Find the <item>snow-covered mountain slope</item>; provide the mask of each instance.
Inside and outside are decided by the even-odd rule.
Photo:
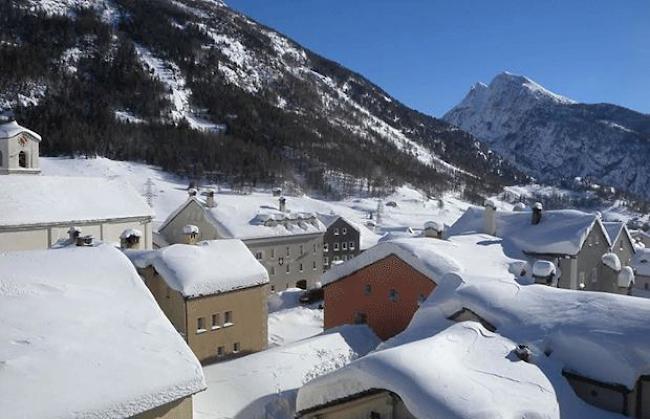
[[[46,154],[99,154],[121,159],[144,160],[180,172],[218,173],[222,176],[248,176],[253,183],[280,174],[321,187],[325,182],[319,173],[330,170],[370,182],[399,184],[407,181],[439,189],[450,189],[466,181],[482,187],[513,183],[526,177],[470,135],[441,120],[411,110],[364,77],[306,49],[281,34],[242,15],[220,1],[197,0],[17,0],[0,11],[13,17],[0,25],[0,37],[13,46],[9,53],[47,59],[22,73],[19,68],[0,74],[0,106],[16,106],[23,121],[43,133]],[[216,135],[226,133],[234,139],[201,145],[215,149],[188,151],[189,141],[170,141],[172,150],[161,151],[160,137],[178,136],[178,130],[158,132],[158,124]],[[65,112],[70,127],[86,124],[84,141],[73,141],[74,135],[58,124]],[[218,162],[228,151],[241,155],[241,159]],[[252,159],[259,168],[255,173],[250,169]]]
[[[489,85],[478,83],[473,86],[462,102],[448,112],[443,119],[471,133],[523,170],[543,181],[557,183],[577,177],[587,178],[650,198],[650,166],[647,162],[650,157],[650,116],[610,104],[581,104],[547,90],[527,77],[503,73],[496,76]]]

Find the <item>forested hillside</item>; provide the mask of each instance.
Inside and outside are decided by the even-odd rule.
[[[433,193],[456,188],[471,198],[526,177],[470,136],[445,122],[409,109],[361,76],[298,46],[292,41],[215,1],[124,0],[88,2],[81,0],[0,0],[0,107],[13,108],[21,122],[43,134],[42,153],[49,155],[101,155],[116,159],[143,161],[162,166],[165,170],[237,184],[273,184],[287,180],[308,189],[327,193],[342,182],[349,187],[379,192],[408,181]]]

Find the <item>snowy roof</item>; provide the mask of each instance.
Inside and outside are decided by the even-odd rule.
[[[556,398],[564,397],[535,365],[514,358],[512,352],[517,343],[490,332],[477,323],[467,322],[452,326],[437,335],[389,349],[374,352],[332,373],[308,382],[298,393],[296,411],[301,412],[374,390],[388,390],[400,396],[411,414],[418,418],[466,418],[473,417],[498,418],[533,417],[560,418],[560,410]],[[574,394],[569,388],[563,388],[565,394]]]
[[[257,260],[242,241],[234,239],[204,241],[194,245],[178,244],[151,251],[125,251],[137,267],[142,268],[153,266],[166,282],[170,288],[180,292],[184,297],[190,298],[227,292],[239,289],[261,285],[269,282],[268,272]]]
[[[437,283],[443,275],[449,272],[464,272],[468,270],[479,269],[483,272],[507,273],[510,263],[514,261],[503,254],[502,248],[498,245],[492,245],[491,236],[479,234],[453,237],[448,240],[442,240],[431,238],[408,238],[382,242],[360,254],[354,258],[332,268],[324,274],[321,281],[324,286],[346,277],[359,270],[391,255],[396,256],[433,281]]]
[[[498,334],[521,344],[525,344],[532,348],[537,358],[535,362],[542,368],[547,361],[556,363],[557,367],[602,382],[623,385],[632,390],[639,376],[650,373],[650,327],[646,320],[650,314],[650,300],[646,299],[608,293],[561,289],[542,285],[520,285],[511,277],[500,276],[487,281],[484,275],[450,273],[442,280],[443,287],[438,287],[422,305],[405,331],[388,342],[386,346],[393,346],[434,335],[453,323],[447,318],[463,308],[469,309],[494,326]]]
[[[129,417],[206,389],[200,363],[161,311],[130,262],[116,249],[106,244],[96,247],[75,247],[52,250],[21,252],[0,254],[0,370],[0,404],[4,417],[45,418],[78,417]]]
[[[245,357],[208,366],[204,369],[208,385],[208,389],[194,397],[194,419],[247,418],[293,418],[296,394],[306,381],[336,369],[361,356],[365,355],[379,344],[379,340],[366,325],[346,325],[316,336],[249,355]]]
[[[41,140],[41,136],[35,132],[24,127],[20,125],[14,120],[10,122],[0,124],[0,139],[6,139],[11,138],[22,133],[27,133],[33,137],[40,142]]]
[[[315,213],[303,208],[303,201],[307,198],[297,197],[286,197],[287,211],[283,212],[279,210],[278,199],[267,194],[253,194],[249,195],[229,194],[215,194],[215,207],[206,207],[204,198],[192,197],[168,218],[158,230],[162,230],[186,205],[193,201],[200,205],[204,210],[208,221],[212,223],[219,233],[221,237],[245,240],[252,239],[324,233],[326,229]]]
[[[80,177],[16,176],[0,176],[0,227],[40,224],[85,222],[125,218],[153,217],[154,213],[141,196],[125,181],[116,179]]]
[[[645,249],[637,249],[636,253],[633,257],[631,263],[631,267],[633,268],[637,275],[650,276],[650,249],[643,248]]]
[[[545,254],[576,255],[580,250],[586,238],[596,224],[601,225],[600,221],[596,215],[573,210],[545,210],[539,224],[531,224],[531,212],[518,212],[496,211],[496,236],[502,238],[522,251],[535,254]],[[449,229],[447,235],[451,236],[476,233],[483,231],[484,208],[470,207]]]
[[[320,213],[316,215],[320,221],[328,228],[335,222],[339,219],[341,219],[345,222],[349,224],[355,230],[359,231],[359,228],[357,224],[351,221],[344,217],[337,214],[320,214]]]

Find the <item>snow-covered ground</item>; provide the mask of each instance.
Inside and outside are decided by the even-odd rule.
[[[323,332],[323,310],[318,307],[320,303],[316,303],[309,305],[300,305],[298,299],[303,290],[295,288],[291,288],[284,291],[274,294],[269,297],[268,308],[269,312],[268,321],[268,338],[269,347],[280,346],[288,344],[303,339],[314,336]]]
[[[317,213],[328,214],[334,213],[345,217],[362,227],[362,247],[368,247],[374,244],[385,234],[400,235],[410,235],[409,228],[417,232],[422,230],[424,223],[432,220],[449,225],[460,217],[469,204],[451,195],[430,199],[420,191],[404,185],[390,196],[383,198],[381,219],[377,220],[378,199],[362,197],[358,198],[352,197],[337,201],[326,201],[309,198],[302,200],[303,210]],[[118,177],[125,179],[138,191],[144,195],[147,191],[146,181],[152,180],[152,201],[156,222],[161,223],[187,199],[188,180],[165,172],[156,167],[138,163],[117,161],[104,158],[83,159],[55,158],[42,157],[40,161],[43,175],[69,176]],[[271,194],[267,192],[256,192],[245,196],[249,202],[265,202]],[[364,227],[371,212],[378,226],[374,232]]]
[[[312,379],[337,369],[366,354],[375,348],[379,342],[378,338],[365,326],[345,326],[327,333],[289,344],[285,346],[272,348],[241,358],[204,367],[208,389],[194,397],[194,419],[238,418],[243,419],[290,419],[294,417],[296,395],[299,388]]]

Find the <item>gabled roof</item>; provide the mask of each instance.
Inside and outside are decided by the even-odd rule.
[[[335,265],[323,275],[321,281],[324,286],[345,278],[350,275],[393,254],[436,283],[448,272],[461,272],[477,269],[484,273],[495,272],[508,272],[508,267],[514,260],[504,255],[501,246],[489,243],[491,236],[480,234],[476,234],[442,240],[431,238],[408,238],[382,242],[372,247],[356,257],[341,264]]]
[[[581,249],[587,237],[594,227],[602,229],[607,241],[609,239],[598,216],[574,210],[544,210],[540,224],[535,225],[531,223],[531,212],[521,212],[496,211],[496,236],[500,237],[525,253],[534,254],[576,255]],[[471,234],[479,232],[483,232],[484,208],[470,207],[448,230],[448,236]]]
[[[18,252],[0,254],[0,371],[0,403],[3,417],[22,418],[102,417],[129,417],[196,393],[206,388],[200,363],[162,312],[130,262],[120,251],[108,244],[95,247],[71,247],[53,250]]]
[[[238,195],[234,194],[217,194],[215,197],[216,205],[211,208],[206,206],[204,198],[192,197],[171,214],[158,229],[163,230],[183,209],[193,202],[200,206],[206,215],[206,220],[213,225],[221,237],[245,240],[324,233],[326,229],[314,212],[306,210],[300,197],[286,197],[288,211],[283,212],[279,210],[277,198],[267,194]]]
[[[125,251],[137,267],[142,268],[153,266],[170,288],[180,292],[185,298],[191,298],[222,293],[265,284],[269,282],[268,272],[257,260],[242,241],[234,239],[201,242],[196,245],[177,244],[152,251]]]
[[[14,137],[22,133],[26,133],[33,137],[36,141],[41,142],[41,136],[35,132],[24,127],[20,125],[15,121],[0,124],[0,139],[6,139]]]
[[[320,221],[328,228],[332,225],[338,220],[340,219],[350,226],[353,229],[358,232],[360,232],[359,226],[355,223],[344,217],[336,214],[324,214],[318,213],[317,216]]]
[[[85,222],[129,218],[149,218],[155,215],[143,199],[127,182],[117,179],[82,177],[63,177],[7,175],[0,177],[0,227],[42,224]]]

